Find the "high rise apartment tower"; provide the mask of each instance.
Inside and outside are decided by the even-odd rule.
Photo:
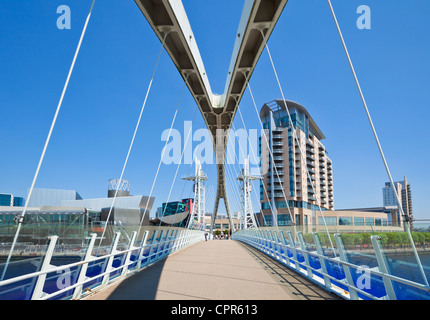
[[[405,176],[403,181],[394,182],[395,190],[394,192],[390,182],[386,182],[383,191],[383,206],[398,206],[397,200],[395,194],[396,191],[399,199],[404,213],[407,217],[412,218],[412,205],[411,188],[407,181]]]
[[[332,163],[325,148],[321,142],[325,137],[306,109],[301,104],[291,101],[275,100],[264,105],[260,112],[260,118],[262,122],[265,134],[260,137],[259,145],[260,167],[263,178],[260,185],[260,196],[262,212],[267,225],[290,225],[292,216],[297,224],[308,224],[310,212],[322,210],[334,210]],[[291,127],[286,107],[288,107],[292,122]],[[277,216],[277,222],[272,218]],[[271,213],[276,211],[276,215]]]

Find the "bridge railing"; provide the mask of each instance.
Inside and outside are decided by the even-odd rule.
[[[28,264],[37,264],[37,271],[0,281],[0,300],[47,300],[70,299],[81,299],[135,272],[139,271],[169,255],[204,239],[204,232],[195,230],[166,228],[160,228],[152,232],[152,236],[149,239],[149,230],[144,230],[141,240],[137,240],[137,232],[132,232],[130,239],[125,247],[119,244],[121,234],[118,232],[114,234],[112,245],[107,247],[96,247],[97,234],[91,234],[88,245],[84,251],[84,255],[75,257],[76,262],[64,264],[64,256],[56,256],[56,253],[63,251],[62,245],[58,243],[59,237],[54,235],[50,237],[44,255],[39,258],[25,259]]]
[[[345,299],[356,300],[430,300],[430,289],[427,285],[415,280],[411,274],[419,274],[416,270],[417,266],[410,262],[391,259],[388,250],[384,249],[379,235],[369,235],[370,244],[360,246],[360,250],[354,250],[354,246],[345,247],[349,235],[336,233],[331,235],[315,233],[305,234],[301,231],[294,234],[293,230],[286,228],[258,228],[238,231],[232,235],[232,239],[241,241],[250,245],[265,253],[319,285]],[[406,250],[396,251],[396,254],[405,254]],[[428,275],[429,269],[428,264],[425,268]],[[403,273],[398,272],[403,269]]]

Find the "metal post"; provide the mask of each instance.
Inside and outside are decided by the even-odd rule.
[[[106,285],[109,281],[110,277],[110,273],[109,272],[112,268],[113,263],[114,259],[114,255],[119,252],[118,251],[117,248],[120,237],[120,232],[117,232],[115,235],[113,243],[110,254],[112,255],[108,258],[108,262],[106,266],[105,272],[107,272],[108,273],[104,275],[101,286],[102,285]]]
[[[350,286],[349,288],[350,298],[352,300],[359,300],[356,290],[352,287],[356,287],[355,286],[350,270],[348,266],[343,265],[343,267],[345,274],[347,282]],[[348,262],[347,256],[346,255],[346,251],[344,247],[343,242],[341,238],[341,234],[336,233],[334,236],[338,250],[339,254],[339,259],[344,262]]]
[[[58,236],[51,236],[49,239],[49,243],[47,251],[41,267],[41,271],[47,271],[47,270],[56,268],[56,267],[50,264],[55,248],[56,243],[58,239]],[[45,281],[47,276],[47,272],[43,274],[39,275],[33,293],[31,300],[38,300],[42,298],[42,297],[47,294],[43,292],[43,287],[44,289]]]
[[[93,249],[96,241],[97,234],[93,233],[91,235],[91,239],[87,248],[87,250],[84,258],[85,264],[83,264],[79,272],[79,275],[77,279],[77,283],[80,283],[87,279],[86,273],[87,271],[89,262],[93,261],[95,258],[92,254]],[[72,299],[76,300],[80,298],[82,294],[83,284],[81,284],[75,288],[72,298]]]
[[[386,260],[383,251],[380,240],[380,237],[376,236],[371,236],[371,240],[376,256],[379,268],[379,271],[386,274],[390,274],[389,268]],[[383,277],[382,276],[385,289],[389,300],[397,300],[397,299],[393,285],[391,280],[385,277]]]
[[[297,233],[300,246],[301,249],[305,259],[305,263],[307,268],[307,272],[308,276],[312,279],[313,278],[313,274],[310,263],[309,258],[309,254],[308,256],[307,250],[304,239],[302,231],[300,231]]]
[[[144,258],[144,253],[148,236],[149,232],[150,231],[145,230],[145,232],[144,232],[140,246],[138,262],[137,267],[139,270],[142,266],[142,262]],[[147,261],[148,263],[148,258]],[[149,254],[148,255],[149,257]]]
[[[331,283],[330,278],[325,275],[329,274],[327,273],[327,269],[325,261],[325,259],[321,258],[319,258],[323,272],[323,276],[325,284],[325,285],[329,290],[331,287]],[[318,233],[314,232],[313,235],[314,240],[317,252],[320,255],[324,255],[319,237]]]
[[[135,230],[132,234],[128,247],[128,250],[131,250],[127,252],[126,258],[124,263],[124,267],[122,271],[121,275],[124,276],[126,275],[129,269],[128,263],[132,260],[131,259],[132,249],[137,249],[139,248],[134,246],[134,245],[137,233]]]
[[[283,247],[284,251],[285,262],[289,265],[290,264],[288,255],[287,250],[287,239],[286,241],[285,236],[283,232],[284,231],[280,231],[280,235],[281,243]]]
[[[296,249],[295,240],[294,242],[293,237],[291,231],[287,231],[287,233],[290,245],[288,246],[291,248],[293,255],[295,266],[296,270],[300,272],[300,265],[298,262],[297,254]]]

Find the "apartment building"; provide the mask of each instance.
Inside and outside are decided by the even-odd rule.
[[[291,225],[291,216],[297,224],[307,225],[316,220],[316,212],[323,210],[334,210],[333,183],[333,175],[332,162],[322,141],[326,138],[307,110],[301,105],[293,101],[275,100],[264,105],[260,112],[260,118],[263,124],[264,132],[259,141],[260,168],[263,179],[260,184],[261,211],[264,225]],[[287,111],[287,107],[291,118],[291,123]]]
[[[393,189],[390,182],[386,182],[383,189],[383,206],[394,206],[398,207],[398,203],[396,197],[396,193],[399,200],[404,213],[407,217],[412,218],[413,214],[412,209],[412,200],[411,189],[410,185],[407,181],[406,177],[403,178],[405,180],[394,182],[395,191]]]

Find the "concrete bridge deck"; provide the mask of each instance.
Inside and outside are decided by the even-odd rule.
[[[111,285],[99,292],[86,298],[86,300],[339,300],[340,298],[326,291],[273,259],[253,248],[240,242],[232,240],[212,240],[199,243],[170,256],[135,274],[117,283]]]

